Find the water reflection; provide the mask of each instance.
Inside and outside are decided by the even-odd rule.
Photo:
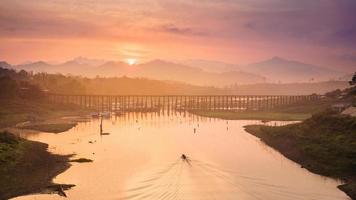
[[[258,124],[262,122],[251,120],[230,121],[200,117],[182,112],[162,112],[158,113],[128,113],[124,115],[104,119],[102,125],[103,130],[111,135],[100,135],[100,119],[94,119],[88,122],[84,122],[64,133],[58,134],[38,133],[26,136],[30,139],[50,143],[50,150],[56,153],[67,154],[75,153],[79,157],[92,158],[93,163],[75,164],[68,170],[56,177],[55,182],[76,184],[76,187],[67,192],[68,199],[220,199],[239,199],[244,200],[265,199],[269,200],[302,199],[348,199],[345,194],[336,188],[338,181],[312,174],[265,145],[258,139],[244,131],[243,126],[249,124]],[[16,199],[60,199],[60,197],[53,195],[32,195]],[[291,122],[266,122],[270,125],[283,125]],[[181,154],[186,154],[190,161],[182,160]]]

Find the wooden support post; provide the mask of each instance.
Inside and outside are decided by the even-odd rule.
[[[104,96],[101,96],[101,111],[105,110],[104,109]]]

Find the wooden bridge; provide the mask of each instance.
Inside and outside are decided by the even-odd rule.
[[[212,110],[216,111],[220,110],[241,111],[253,111],[270,110],[276,107],[281,106],[316,101],[322,97],[319,95],[300,95],[296,96],[282,95],[213,95],[144,95],[75,95],[53,94],[49,94],[48,98],[50,102],[62,104],[72,104],[77,105],[83,108],[88,108],[103,111],[158,111],[163,109],[184,111],[185,110]]]

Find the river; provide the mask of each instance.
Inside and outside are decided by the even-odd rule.
[[[53,182],[67,184],[77,185],[66,192],[69,199],[83,199],[87,200],[114,199],[130,200],[139,199],[204,199],[275,200],[321,200],[345,200],[349,199],[344,193],[335,187],[342,182],[311,173],[283,156],[263,143],[257,138],[245,132],[243,126],[251,124],[260,124],[260,121],[248,120],[223,120],[200,117],[184,113],[127,113],[123,115],[104,119],[103,124],[103,131],[110,135],[101,135],[99,129],[100,120],[96,119],[80,123],[72,129],[61,134],[37,133],[25,136],[29,139],[48,143],[50,152],[61,154],[75,154],[74,158],[89,158],[95,161],[91,163],[73,163],[69,169],[55,178]],[[62,199],[59,195],[37,194],[14,198],[20,200]],[[268,125],[282,125],[291,122],[269,122]],[[187,155],[189,160],[183,160],[179,157],[183,154]]]

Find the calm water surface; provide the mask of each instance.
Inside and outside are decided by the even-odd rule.
[[[231,121],[203,118],[183,113],[179,114],[137,113],[130,113],[122,116],[105,119],[103,123],[104,132],[111,133],[102,137],[99,132],[99,119],[94,119],[89,122],[84,122],[64,133],[58,134],[39,133],[26,136],[32,140],[41,141],[49,144],[51,152],[62,154],[76,154],[76,158],[83,157],[93,159],[94,163],[73,163],[72,167],[55,178],[56,183],[74,184],[77,186],[66,192],[69,199],[120,199],[124,200],[145,199],[203,199],[274,200],[340,200],[350,199],[335,187],[341,182],[313,174],[309,172],[259,141],[259,139],[245,132],[243,126],[250,124],[259,124],[259,121],[249,121],[245,120]],[[15,199],[64,199],[56,195],[49,195],[41,194],[19,197]],[[182,161],[179,156],[183,153],[189,156],[190,162]],[[282,125],[287,122],[270,122],[269,125]]]

